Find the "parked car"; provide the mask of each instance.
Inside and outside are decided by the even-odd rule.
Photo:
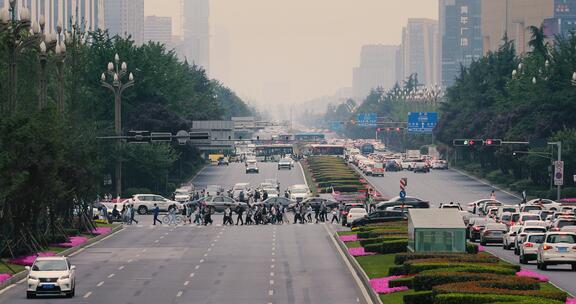
[[[524,236],[530,233],[546,233],[546,228],[541,226],[523,226],[518,232],[515,239],[514,247],[514,251],[515,255],[519,255],[520,251],[519,250],[522,243],[523,239]]]
[[[192,193],[191,192],[189,189],[190,188],[179,188],[175,190],[173,195],[174,199],[174,201],[181,202],[189,201],[191,198]]]
[[[485,204],[490,203],[497,202],[501,204],[497,205],[499,204],[494,204],[499,206],[503,205],[498,201],[493,199],[481,199],[470,203],[473,204],[469,207],[468,211],[475,214],[481,214],[481,211],[480,211],[484,206]]]
[[[370,224],[374,224],[393,221],[404,220],[406,219],[406,215],[402,212],[396,211],[384,211],[378,210],[371,213],[361,218],[354,220],[351,224],[351,228],[363,226]]]
[[[480,236],[480,244],[484,246],[489,243],[502,243],[504,234],[508,232],[508,227],[504,224],[495,223],[491,223],[486,225],[482,232]]]
[[[355,220],[362,218],[368,214],[365,208],[352,208],[348,211],[347,216],[347,220],[348,226],[351,226],[351,223]]]
[[[160,211],[168,211],[171,205],[182,206],[175,201],[170,200],[163,197],[159,195],[149,194],[137,194],[133,196],[133,202],[131,201],[128,203],[133,203],[139,215],[145,215],[154,208],[154,205],[158,206]]]
[[[520,213],[520,217],[518,222],[520,225],[524,225],[524,222],[529,221],[540,221],[540,217],[538,214],[532,213]]]
[[[509,228],[508,232],[504,234],[503,238],[503,242],[502,246],[504,250],[509,250],[515,246],[515,240],[518,233],[521,230],[522,226],[518,225],[514,225]]]
[[[291,170],[293,166],[293,162],[292,159],[286,158],[282,158],[278,163],[278,170],[285,169]]]
[[[264,201],[263,203],[268,206],[270,205],[274,205],[278,204],[286,208],[287,208],[292,204],[296,202],[284,197],[271,197]]]
[[[32,266],[26,266],[26,270],[28,271],[27,282],[27,298],[33,298],[39,295],[64,295],[67,297],[74,297],[75,293],[76,279],[76,266],[72,265],[67,257],[37,257]]]
[[[538,247],[537,259],[538,269],[543,270],[547,270],[548,265],[570,264],[573,271],[576,271],[576,234],[568,232],[550,232],[546,234],[544,242]]]
[[[530,233],[525,235],[522,244],[520,248],[519,259],[519,264],[527,264],[529,261],[536,260],[537,256],[538,248],[543,242],[545,237],[545,233]]]
[[[247,160],[246,165],[246,174],[253,173],[259,173],[259,168],[258,168],[256,160]]]

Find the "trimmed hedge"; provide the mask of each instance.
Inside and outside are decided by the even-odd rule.
[[[490,263],[498,263],[499,259],[495,256],[484,254],[473,255],[469,254],[460,254],[456,253],[452,254],[434,253],[400,253],[395,256],[394,264],[399,265],[403,264],[407,261],[413,260],[432,259],[436,259],[440,258],[445,259],[452,261],[459,262],[467,262]]]
[[[405,304],[433,304],[434,302],[434,294],[430,291],[425,291],[423,292],[419,292],[412,294],[405,295],[403,296],[403,300]],[[461,302],[464,303],[466,302]]]
[[[533,287],[531,284],[523,284],[519,277],[510,276],[506,278],[500,277],[498,280],[501,286],[505,285],[510,288],[498,288],[493,286],[498,286],[497,282],[486,281],[472,282],[463,282],[441,285],[433,288],[434,294],[457,293],[487,294],[492,295],[515,295],[528,296],[548,299],[565,302],[567,297],[566,293],[558,291],[548,291],[529,289],[531,290],[523,289],[521,288]],[[534,279],[530,279],[533,281],[537,288],[539,288],[538,282]],[[513,280],[519,281],[516,284]],[[526,280],[530,278],[522,278]]]
[[[564,302],[555,300],[525,296],[504,295],[488,294],[474,294],[454,293],[449,294],[440,294],[435,296],[434,299],[433,304],[480,304],[495,303],[518,304],[564,304]],[[415,304],[418,302],[413,302],[411,303]],[[421,302],[424,303],[431,303],[429,302]]]
[[[408,244],[408,240],[404,238],[405,239],[400,239],[387,241],[381,242],[383,243],[372,244],[365,246],[365,251],[376,252],[382,254],[391,254],[395,253],[406,252]]]
[[[358,232],[357,234],[359,239],[367,239],[376,238],[384,236],[393,235],[403,234],[407,234],[407,230],[397,229],[389,229],[385,230],[374,230],[362,232]]]
[[[413,286],[413,277],[403,277],[405,278],[401,278],[389,281],[389,287],[400,287],[404,286],[410,288],[410,289],[414,289]]]
[[[516,273],[520,268],[520,266],[514,265],[483,264],[451,262],[449,261],[438,263],[440,262],[426,262],[426,260],[412,260],[414,261],[409,261],[399,267],[402,269],[400,274],[415,274],[430,270],[449,271],[460,272],[483,273],[492,273],[508,275]]]
[[[466,246],[466,252],[469,254],[478,254],[479,252],[479,248],[477,244],[467,243]]]
[[[509,289],[532,290],[537,290],[539,286],[536,280],[529,278],[518,278],[519,280],[510,281],[509,277],[514,279],[518,277],[511,275],[506,275],[491,273],[475,273],[451,271],[432,271],[419,274],[413,278],[413,288],[418,291],[425,290],[431,290],[435,287],[452,283],[457,283],[464,282],[478,284],[489,281],[494,284],[490,287],[500,287],[509,286]]]
[[[408,236],[404,234],[400,234],[398,235],[390,235],[373,238],[364,239],[360,239],[359,242],[362,247],[364,247],[367,245],[376,244],[381,243],[386,241],[401,240],[405,240]]]

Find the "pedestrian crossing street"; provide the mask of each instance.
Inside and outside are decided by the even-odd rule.
[[[144,229],[167,228],[174,228],[197,229],[208,229],[218,227],[218,228],[227,227],[243,228],[244,227],[263,227],[270,226],[274,227],[283,226],[291,226],[302,227],[308,225],[318,225],[314,223],[296,224],[289,223],[291,224],[273,225],[236,225],[232,226],[228,225],[225,226],[220,223],[213,223],[215,224],[205,226],[203,225],[189,224],[173,225],[161,224],[163,225],[156,224],[158,225],[146,224],[140,224],[124,225],[124,228],[131,229]],[[331,224],[328,222],[326,223],[317,223],[320,224]],[[332,225],[338,225],[336,222]]]

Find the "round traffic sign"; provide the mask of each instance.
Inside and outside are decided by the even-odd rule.
[[[555,178],[558,179],[563,179],[563,174],[561,172],[557,172],[555,175]]]
[[[190,135],[187,131],[183,130],[181,130],[177,132],[176,136],[177,140],[180,145],[185,145],[190,139]]]

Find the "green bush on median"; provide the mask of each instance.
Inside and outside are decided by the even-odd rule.
[[[450,293],[446,294],[439,294],[435,296],[433,302],[429,302],[427,303],[440,304],[486,304],[490,303],[507,304],[564,304],[565,301],[527,296],[513,295],[490,294],[456,293]]]

